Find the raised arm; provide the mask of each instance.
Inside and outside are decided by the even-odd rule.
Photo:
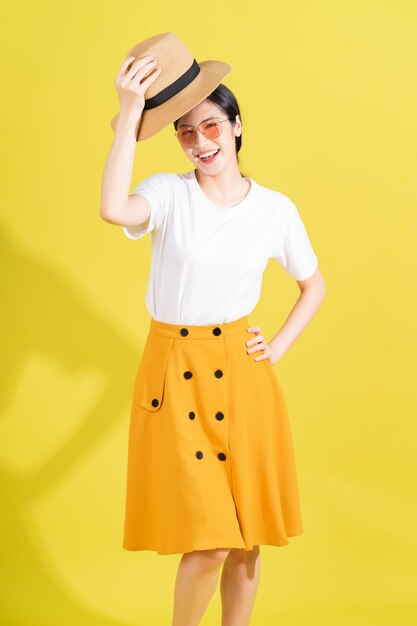
[[[103,172],[101,191],[100,217],[107,222],[118,225],[134,225],[146,222],[150,214],[150,206],[148,201],[145,197],[138,195],[129,195],[129,188],[131,183],[137,132],[145,102],[144,94],[149,86],[161,72],[160,68],[155,71],[156,63],[149,54],[134,61],[134,57],[129,57],[123,62],[115,81],[120,100],[120,111],[111,148]],[[152,72],[146,79],[142,80],[151,70]]]

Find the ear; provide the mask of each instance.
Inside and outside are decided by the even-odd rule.
[[[242,125],[239,114],[237,114],[235,118],[236,122],[234,126],[235,132],[235,136],[240,136],[242,131]]]

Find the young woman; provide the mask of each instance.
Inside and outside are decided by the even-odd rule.
[[[189,110],[176,117],[173,97],[171,116],[179,143],[194,169],[182,174],[162,172],[147,177],[128,195],[136,143],[143,113],[151,113],[143,96],[160,75],[157,62],[143,53],[139,58],[125,60],[116,79],[120,100],[120,112],[103,179],[101,217],[110,223],[123,226],[124,234],[133,240],[152,233],[152,266],[145,300],[152,319],[134,384],[129,435],[125,525],[123,547],[128,550],[153,550],[160,554],[182,554],[175,585],[173,626],[198,624],[217,585],[221,565],[222,626],[245,626],[249,623],[260,574],[260,544],[285,546],[289,538],[303,533],[292,438],[284,399],[273,367],[311,320],[326,293],[318,262],[295,204],[282,193],[262,186],[239,171],[238,156],[242,140],[242,124],[235,96],[221,81],[202,100],[200,87],[187,83]],[[297,281],[301,293],[281,330],[267,343],[259,326],[251,326],[247,318],[259,300],[263,271],[272,257]],[[181,91],[185,74],[171,84]]]

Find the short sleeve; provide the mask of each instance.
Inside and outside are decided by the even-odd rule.
[[[284,269],[289,274],[297,280],[304,280],[310,277],[318,267],[318,259],[315,253],[303,222],[295,204],[287,198],[284,214],[279,231],[275,236],[274,241],[275,246],[273,256]]]
[[[148,220],[143,224],[123,226],[123,231],[126,236],[132,239],[138,239],[155,229],[160,228],[172,204],[172,184],[169,173],[161,172],[150,176],[146,178],[135,187],[132,193],[144,196],[148,201],[150,205],[150,215]]]

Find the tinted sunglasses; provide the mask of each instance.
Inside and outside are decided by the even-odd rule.
[[[228,121],[228,118],[221,120],[210,120],[203,122],[198,126],[193,126],[189,125],[181,127],[174,135],[176,135],[182,146],[188,147],[193,145],[197,136],[197,130],[209,139],[214,139],[220,136],[223,131],[223,122]]]

